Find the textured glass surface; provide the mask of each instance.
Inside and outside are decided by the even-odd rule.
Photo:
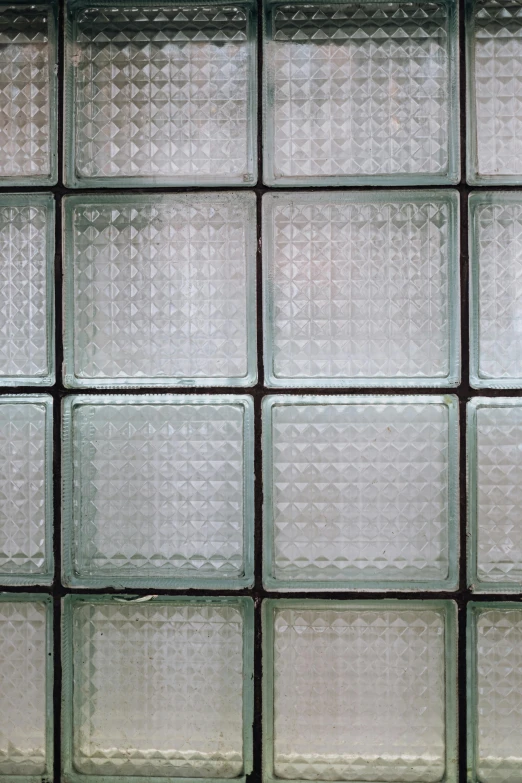
[[[0,396],[0,584],[41,584],[50,583],[53,577],[52,522],[53,505],[52,500],[52,398],[48,395],[21,395],[17,397]]]
[[[475,398],[468,406],[469,534],[469,582],[477,590],[522,591],[522,527],[520,523],[522,512],[522,400],[499,398]]]
[[[264,605],[264,654],[263,665],[265,695],[264,754],[265,779],[415,782],[455,781],[456,768],[455,663],[455,605],[451,602],[416,601],[343,602],[311,601],[267,601]]]
[[[76,585],[200,586],[210,588],[245,586],[253,582],[253,403],[250,397],[133,396],[119,397],[84,396],[68,398],[64,404],[64,581]]]
[[[264,586],[273,589],[447,589],[456,588],[458,548],[457,524],[458,516],[458,405],[456,397],[268,397],[263,402],[264,464]]]
[[[256,379],[255,255],[256,251],[256,206],[254,194],[200,194],[143,196],[65,197],[66,232],[65,385],[94,387],[192,385],[252,385]]]
[[[459,296],[457,224],[458,196],[447,191],[393,192],[375,194],[281,194],[264,196],[265,372],[268,386],[456,386],[460,376],[459,353]]]
[[[54,381],[54,201],[51,195],[2,195],[0,197],[0,385],[9,386],[36,385],[51,385]]]
[[[522,733],[522,611],[513,604],[484,602],[480,604],[468,604],[468,779],[472,781],[479,780],[483,783],[513,783],[519,779],[522,766],[522,746],[520,740]]]
[[[53,761],[53,726],[52,703],[53,684],[52,653],[52,603],[46,596],[3,594],[0,598],[0,778],[29,783],[52,775]]]
[[[265,182],[275,185],[295,184],[420,183],[458,182],[457,9],[454,0],[436,0],[432,2],[377,2],[353,0],[341,3],[319,2],[267,2],[265,22]]]
[[[164,0],[154,6],[140,0],[130,5],[120,2],[112,3],[88,1],[69,4],[67,32],[67,180],[70,187],[78,187],[90,183],[100,186],[132,186],[171,184],[254,184],[256,177],[256,56],[255,12],[252,2],[180,2]]]
[[[56,39],[57,33],[56,4],[52,2],[43,2],[33,5],[27,2],[12,3],[2,2],[0,6],[0,185],[51,185],[57,182],[56,136],[57,116],[56,93]]]
[[[471,312],[470,357],[470,383],[475,388],[522,388],[522,196],[516,193],[474,193],[469,197],[470,220],[470,302]]]
[[[242,779],[251,771],[252,669],[253,603],[251,599],[165,598],[133,602],[109,597],[76,598],[69,596],[66,601],[63,659],[65,710],[64,749],[65,772],[68,780],[83,779],[85,775],[98,776]]]
[[[467,180],[473,184],[522,184],[522,0],[470,0],[467,4],[468,90],[468,145]]]

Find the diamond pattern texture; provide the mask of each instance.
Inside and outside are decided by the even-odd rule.
[[[481,612],[477,621],[477,678],[478,718],[478,773],[483,783],[514,783],[519,780],[522,761],[520,738],[522,731],[522,702],[520,698],[522,687],[522,611],[518,609],[510,611],[492,609]]]
[[[265,233],[274,235],[265,253],[265,284],[267,288],[269,325],[267,366],[271,385],[285,385],[284,379],[321,386],[331,378],[330,385],[365,384],[371,382],[403,385],[408,378],[415,386],[434,378],[439,386],[458,374],[451,361],[455,350],[451,309],[458,294],[458,281],[452,276],[455,263],[454,248],[450,247],[450,213],[456,202],[436,197],[417,202],[394,192],[389,202],[370,196],[292,196],[265,198]]]
[[[483,176],[504,176],[509,178],[522,175],[522,0],[475,0],[474,13],[474,74],[476,139],[478,164],[478,173]]]
[[[128,398],[127,403],[96,404],[96,398],[73,409],[73,490],[72,551],[73,569],[79,578],[97,576],[122,584],[127,576],[146,580],[167,577],[238,577],[244,570],[245,482],[251,481],[244,474],[245,403],[207,404],[191,402],[140,404],[139,398]]]
[[[248,5],[167,3],[159,7],[123,7],[87,8],[78,12],[72,51],[75,74],[74,110],[76,123],[75,154],[75,174],[81,178],[152,178],[156,181],[208,179],[220,182],[254,182],[251,142],[253,119],[250,115],[249,81],[253,76],[253,50],[248,39]]]
[[[46,607],[42,603],[2,601],[0,605],[0,774],[9,776],[40,775],[46,772],[46,695],[45,691],[46,673]]]
[[[243,770],[242,689],[242,616],[235,606],[206,605],[203,600],[200,605],[122,604],[85,603],[76,607],[74,614],[74,767],[83,774],[176,777],[237,777]]]
[[[54,65],[51,61],[49,38],[49,5],[14,4],[0,9],[0,177],[43,177],[51,175],[50,122],[50,69]]]
[[[450,90],[447,9],[444,3],[376,2],[352,2],[340,4],[278,4],[272,12],[272,40],[267,47],[268,95],[273,94],[270,123],[273,129],[273,174],[275,178],[431,174],[447,175],[449,163]]]
[[[46,416],[51,413],[46,411],[46,405],[42,402],[37,403],[17,402],[10,398],[11,402],[5,402],[0,399],[0,578],[16,575],[35,575],[49,572],[49,564],[46,557],[46,548],[50,547],[46,539]]]
[[[407,610],[351,609],[347,607],[341,610],[284,608],[276,612],[274,650],[274,767],[276,776],[287,779],[361,781],[411,781],[430,783],[442,779],[445,767],[444,617],[439,611],[422,609]]]
[[[313,587],[314,580],[396,581],[401,580],[445,580],[449,570],[448,410],[445,404],[384,404],[381,397],[381,404],[310,404],[300,403],[275,405],[272,409],[272,508],[268,510],[273,539],[273,576],[285,580],[306,580]]]
[[[180,382],[184,377],[197,382],[243,384],[255,382],[255,198],[251,195],[209,194],[172,197],[160,196],[148,201],[143,197],[117,198],[86,203],[70,202],[68,277],[68,344],[66,348],[67,382],[71,385],[114,385]]]

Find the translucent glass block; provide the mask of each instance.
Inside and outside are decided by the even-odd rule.
[[[52,414],[53,400],[49,395],[21,395],[16,397],[0,395],[0,584],[50,584],[53,578],[54,566],[52,543],[53,509],[52,474],[53,469]]]
[[[257,179],[256,122],[256,14],[254,0],[199,2],[188,0],[165,0],[153,5],[145,0],[138,0],[130,5],[120,1],[110,4],[93,0],[69,1],[66,24],[66,178],[68,186],[133,187],[160,185],[253,185]]]
[[[65,197],[65,282],[64,383],[70,387],[167,386],[252,386],[257,379],[256,334],[256,201],[253,193],[194,193],[185,195]]]
[[[522,609],[514,603],[490,602],[468,603],[468,700],[468,779],[470,783],[512,783],[520,779],[522,767],[522,746],[520,740],[522,731]]]
[[[185,778],[244,781],[252,766],[253,668],[253,601],[249,598],[200,598],[148,597],[131,600],[111,596],[69,597],[65,599],[63,646],[63,673],[64,719],[62,745],[64,774],[67,781],[103,781],[117,775],[116,780]]]
[[[457,57],[457,3],[453,0],[433,0],[429,2],[352,0],[339,5],[326,0],[282,2],[278,0],[267,0],[265,7],[264,82],[265,94],[264,182],[271,185],[408,184],[456,183],[459,179],[458,66]]]
[[[466,5],[468,100],[467,141],[467,180],[472,184],[522,184],[522,0],[469,0]]]
[[[0,386],[52,385],[55,379],[54,358],[54,200],[50,194],[0,195]]]
[[[267,600],[263,605],[264,780],[382,781],[386,783],[431,783],[457,780],[456,701],[456,608],[452,601],[369,601]]]
[[[470,252],[470,384],[475,388],[522,388],[522,197],[518,192],[472,193],[469,198]]]
[[[0,4],[0,185],[55,185],[58,177],[57,161],[57,2],[10,2],[3,0]]]
[[[264,585],[271,590],[305,590],[454,589],[458,580],[458,402],[456,397],[319,397],[269,396],[263,400],[264,516]]]
[[[318,193],[272,194],[264,196],[264,259],[265,369],[267,385],[273,387],[329,386],[333,387],[410,386],[457,386],[460,377],[458,195],[448,191],[393,191],[378,193]]]
[[[102,397],[85,395],[69,397],[64,401],[63,424],[63,577],[66,584],[77,586],[109,586],[239,588],[253,583],[253,402],[251,397],[140,395]]]
[[[52,633],[52,599],[43,595],[5,593],[0,596],[0,779],[30,783],[52,779],[53,771],[53,656]]]

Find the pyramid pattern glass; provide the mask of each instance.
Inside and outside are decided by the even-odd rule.
[[[456,780],[456,605],[450,601],[366,601],[268,600],[263,603],[264,777],[265,782],[282,779],[303,780],[373,781],[420,783]]]
[[[517,193],[500,192],[492,193],[482,192],[470,194],[469,201],[470,250],[470,383],[473,388],[522,388],[522,274],[522,197]]]
[[[0,194],[0,320],[0,386],[51,385],[54,381],[54,200],[50,194],[26,194],[12,195]]]
[[[53,461],[53,403],[51,395],[29,395],[7,396],[1,395],[0,400],[0,585],[50,584],[54,574],[54,564],[52,544],[53,516],[53,490],[52,483]]]
[[[458,581],[458,401],[456,397],[333,397],[269,396],[263,400],[264,514],[264,586],[271,590],[376,590],[455,589]]]
[[[69,781],[135,778],[188,778],[244,781],[252,766],[253,670],[253,601],[249,598],[194,598],[156,597],[132,600],[111,596],[67,597],[65,601],[63,656],[64,727],[63,731],[64,773]]]
[[[458,233],[458,195],[448,191],[392,192],[382,193],[299,193],[268,195],[263,198],[265,358],[266,384],[271,387],[457,386],[460,376]]]
[[[110,4],[87,0],[68,3],[66,35],[66,179],[69,187],[137,187],[158,185],[253,185],[256,180],[256,19],[254,2],[243,0],[233,4],[219,1],[208,4],[183,0],[162,0],[159,8],[141,0],[130,5],[120,2]]]
[[[467,179],[469,183],[478,185],[493,184],[522,184],[522,0],[470,0],[466,4],[468,98]]]
[[[66,584],[77,586],[109,586],[235,588],[249,586],[253,581],[253,403],[251,397],[142,395],[104,397],[90,395],[67,397],[64,403],[63,426],[63,578]]]
[[[254,193],[195,193],[180,195],[132,196],[73,196],[65,198],[65,286],[64,383],[68,387],[169,386],[250,386],[256,382],[256,300],[255,296],[256,204]]]
[[[52,634],[52,598],[43,595],[19,594],[4,594],[0,595],[0,778],[21,783],[34,783],[38,780],[53,779],[53,657]]]
[[[27,2],[10,2],[3,0],[0,4],[0,185],[54,185],[57,181],[57,13],[57,2],[38,2],[34,5]]]
[[[267,0],[265,7],[264,83],[265,130],[264,147],[264,178],[267,185],[412,184],[456,183],[459,179],[459,146],[457,35],[457,3],[452,0],[433,0],[429,2],[383,2],[351,0],[341,5],[322,0],[318,2]]]
[[[468,661],[468,693],[467,697],[468,715],[468,780],[484,783],[511,783],[519,778],[522,765],[522,751],[520,741],[522,730],[522,701],[520,697],[522,689],[522,609],[514,603],[490,602],[468,603],[467,655]]]

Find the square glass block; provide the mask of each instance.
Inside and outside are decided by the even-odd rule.
[[[54,563],[52,543],[53,515],[53,403],[51,395],[22,395],[18,396],[0,396],[0,585],[51,584],[54,572]]]
[[[57,155],[57,2],[10,2],[3,0],[0,4],[0,185],[55,185],[58,177]]]
[[[446,191],[392,191],[379,193],[311,193],[269,194],[263,198],[264,242],[263,266],[265,333],[265,372],[268,387],[456,386],[460,379],[458,193]]]
[[[194,193],[185,195],[65,197],[65,277],[64,382],[68,387],[175,386],[250,386],[256,382],[256,199],[253,193]]]
[[[285,2],[265,0],[264,86],[265,90],[265,182],[270,185],[417,184],[455,183],[459,181],[459,121],[458,117],[457,4],[454,0],[409,1],[349,0],[341,4],[326,0]]]
[[[520,779],[522,767],[522,745],[520,739],[522,735],[522,609],[514,603],[500,602],[468,603],[467,653],[468,657],[467,669],[468,749],[468,783],[513,783]]]
[[[53,673],[52,598],[42,595],[5,593],[0,596],[0,779],[22,783],[40,783],[53,777]]]
[[[265,782],[281,779],[339,781],[374,781],[410,783],[455,782],[457,773],[456,700],[456,605],[450,601],[351,601],[285,600],[266,600],[263,605],[263,673],[264,721],[263,778]]]
[[[470,585],[475,591],[516,592],[522,591],[522,527],[520,523],[522,515],[522,399],[496,398],[475,398],[468,405],[467,411],[468,447],[468,577]]]
[[[55,207],[53,197],[49,194],[30,194],[10,195],[0,194],[0,386],[52,385],[55,379],[54,360],[54,221]]]
[[[89,0],[68,0],[66,26],[66,180],[68,187],[134,187],[166,185],[253,185],[257,178],[256,20],[255,5],[252,0],[199,2],[188,0],[162,0],[156,4],[141,0],[132,3]]]
[[[243,781],[252,768],[253,667],[254,606],[251,598],[187,598],[150,596],[133,600],[111,596],[69,597],[65,598],[63,645],[63,680],[64,716],[62,741],[64,781],[77,781],[134,780],[163,781],[169,778]]]
[[[458,399],[449,395],[445,397],[318,397],[268,396],[263,402],[264,516],[264,585],[271,590],[378,590],[455,589],[458,581]]]
[[[472,193],[469,198],[470,260],[470,383],[473,388],[522,388],[522,194],[514,192]]]
[[[468,0],[466,4],[468,118],[467,123],[467,181],[472,184],[522,184],[522,1],[517,0]]]
[[[253,399],[241,396],[204,396],[138,395],[102,397],[88,395],[67,397],[63,409],[63,581],[71,586],[240,588],[253,584]]]

